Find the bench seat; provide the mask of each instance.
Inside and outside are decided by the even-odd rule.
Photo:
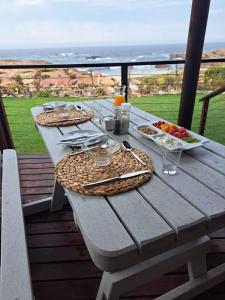
[[[24,223],[23,210],[21,200],[19,179],[17,159],[16,152],[12,149],[3,151],[2,178],[2,206],[1,239],[1,299],[8,300],[32,300],[33,299],[32,287],[30,274],[25,232]]]

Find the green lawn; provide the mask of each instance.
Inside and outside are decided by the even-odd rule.
[[[30,111],[31,107],[40,105],[46,102],[57,100],[57,98],[36,98],[30,99],[6,98],[4,101],[14,142],[18,153],[44,153],[46,150],[32,120]],[[172,122],[176,123],[179,105],[179,95],[162,95],[160,96],[150,96],[133,98],[129,100],[133,105],[143,110],[159,116]],[[210,104],[205,134],[208,137],[221,143],[225,144],[225,95],[220,95],[213,99]],[[192,130],[197,132],[198,130],[202,103],[196,101],[193,124]],[[66,98],[65,101],[84,101],[89,99],[77,98]],[[199,94],[198,98],[202,96]]]
[[[39,134],[34,125],[31,115],[30,111],[32,107],[41,105],[44,103],[51,101],[58,101],[58,98],[34,98],[30,99],[10,98],[5,98],[4,103],[9,122],[10,127],[12,134],[13,139],[17,152],[25,154],[34,153],[46,153],[45,147]],[[84,101],[89,99],[77,98],[64,98],[64,100],[68,102],[71,101]]]

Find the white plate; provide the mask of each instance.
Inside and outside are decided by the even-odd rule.
[[[137,126],[135,128],[141,135],[155,142],[155,138],[156,136],[164,134],[165,135],[173,138],[178,142],[182,144],[182,149],[184,150],[188,150],[202,146],[202,144],[209,141],[208,139],[202,136],[192,132],[188,130],[187,131],[190,135],[190,136],[199,140],[201,141],[197,143],[188,143],[183,140],[176,137],[168,133],[167,133],[160,129],[154,126],[153,123],[155,123],[159,121],[165,121],[161,119],[158,120],[155,120],[150,123]],[[148,135],[140,131],[139,130],[140,127],[148,127],[158,132],[157,133],[156,135]],[[178,128],[180,127],[176,125]],[[165,122],[167,122],[166,120]]]

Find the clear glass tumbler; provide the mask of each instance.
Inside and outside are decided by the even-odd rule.
[[[101,104],[96,102],[90,106],[91,110],[93,114],[92,120],[95,122],[100,124],[101,126],[102,122],[102,105],[99,105]]]
[[[177,166],[179,165],[180,159],[182,153],[182,149],[169,150],[164,147],[161,147],[162,153],[162,170],[164,174],[169,175],[175,175],[177,172]]]
[[[101,167],[106,166],[111,163],[112,157],[114,153],[120,149],[120,144],[114,140],[106,137],[102,139],[99,143],[95,145],[90,145],[88,141],[82,145],[82,150],[88,155],[89,155],[96,165],[97,166]]]

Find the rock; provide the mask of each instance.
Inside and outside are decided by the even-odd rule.
[[[87,57],[86,58],[86,59],[90,59],[93,60],[99,58],[104,58],[102,56],[96,55],[92,55]]]

